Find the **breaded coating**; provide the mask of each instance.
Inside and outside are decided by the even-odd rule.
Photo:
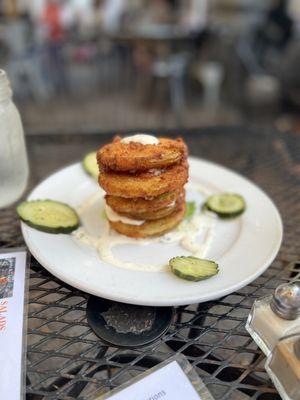
[[[168,206],[155,210],[152,209],[144,211],[139,211],[133,210],[130,212],[120,212],[115,209],[113,210],[116,212],[121,215],[126,216],[126,217],[138,220],[155,220],[166,217],[167,216],[171,214],[176,210],[180,209],[182,206],[182,204],[185,200],[185,195],[184,191],[182,191],[175,201]]]
[[[109,221],[111,227],[121,234],[131,237],[136,238],[144,238],[156,236],[159,236],[171,230],[177,226],[181,221],[184,217],[185,211],[185,203],[184,201],[180,209],[165,217],[157,220],[147,221],[142,224],[138,226],[134,225],[125,224],[121,222],[113,222]]]
[[[106,170],[102,167],[101,167],[98,181],[101,187],[110,195],[131,198],[142,197],[144,198],[155,197],[168,192],[181,188],[188,180],[188,165],[186,160],[180,164],[169,167],[163,170],[148,171],[136,173],[115,172],[111,170]]]
[[[97,158],[98,164],[115,171],[144,171],[155,168],[165,168],[172,165],[181,163],[182,160],[187,158],[187,147],[182,139],[179,138],[175,140],[164,138],[159,138],[159,143],[156,145],[149,144],[145,145],[138,142],[122,143],[120,137],[116,137],[113,142],[106,145],[97,151]]]
[[[142,213],[156,211],[168,207],[173,204],[176,200],[178,196],[182,191],[182,189],[166,193],[165,193],[156,197],[144,198],[127,198],[109,195],[106,195],[105,198],[107,204],[118,213]]]

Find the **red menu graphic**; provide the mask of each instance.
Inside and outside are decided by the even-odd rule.
[[[23,366],[24,304],[25,281],[26,273],[26,252],[22,250],[13,252],[0,253],[0,350],[0,363],[1,367],[0,372],[0,399],[19,400],[23,397],[22,388]]]
[[[13,294],[13,289],[15,270],[15,266],[16,258],[14,257],[7,257],[9,258],[0,259],[0,299],[7,298],[11,297]]]
[[[7,321],[8,303],[9,303],[8,298],[13,297],[13,289],[15,269],[15,265],[16,257],[10,257],[8,258],[0,259],[0,332],[6,330],[7,325]]]

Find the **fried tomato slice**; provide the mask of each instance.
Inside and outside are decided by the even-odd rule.
[[[140,211],[133,209],[129,212],[121,212],[112,207],[114,211],[123,216],[134,219],[139,220],[154,220],[162,218],[167,216],[174,212],[176,210],[180,209],[182,206],[182,204],[185,200],[185,195],[184,191],[180,192],[177,197],[172,203],[165,207],[157,209],[156,210],[150,207],[150,208],[143,211]],[[151,202],[150,200],[149,203]]]
[[[165,168],[172,165],[180,163],[183,159],[187,158],[187,147],[183,140],[179,138],[174,140],[167,138],[159,138],[159,142],[157,145],[149,144],[145,145],[138,142],[122,143],[120,137],[116,137],[113,142],[106,145],[99,149],[97,153],[97,158],[98,164],[115,171],[144,171],[155,168]]]
[[[127,198],[109,195],[105,196],[106,203],[118,213],[135,213],[133,212],[141,213],[155,211],[159,210],[163,208],[171,206],[175,202],[182,190],[181,190],[165,193],[160,195],[156,197],[144,198]]]
[[[181,221],[184,217],[185,211],[185,203],[184,201],[180,209],[175,211],[171,214],[163,218],[155,220],[145,222],[141,225],[133,225],[125,224],[121,222],[113,222],[109,221],[111,227],[119,233],[130,237],[137,238],[144,238],[156,236],[159,236],[171,230],[177,226]]]
[[[155,197],[181,188],[188,181],[188,164],[186,160],[180,164],[172,166],[162,170],[149,171],[133,173],[117,172],[111,170],[107,170],[101,166],[98,180],[99,184],[107,194],[120,197],[131,198],[141,197],[144,198]]]

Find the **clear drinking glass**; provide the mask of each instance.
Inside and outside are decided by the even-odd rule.
[[[0,208],[7,206],[19,199],[26,189],[29,173],[28,162],[23,129],[21,119],[18,111],[12,100],[12,90],[5,71],[0,70]]]

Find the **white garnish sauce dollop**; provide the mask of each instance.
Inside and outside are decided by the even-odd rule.
[[[141,134],[143,133],[139,134],[136,134],[131,136],[125,137],[122,140],[121,138],[121,143],[127,144],[132,142],[139,143],[145,145],[157,145],[159,142],[159,140],[154,136],[146,134]]]

